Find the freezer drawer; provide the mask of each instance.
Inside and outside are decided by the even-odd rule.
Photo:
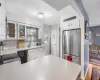
[[[72,56],[72,62],[79,64],[79,57]]]
[[[80,64],[80,58],[76,56],[72,56],[72,62],[79,64]],[[71,56],[72,55],[65,54],[64,56],[64,60],[65,58],[67,61],[67,56]]]

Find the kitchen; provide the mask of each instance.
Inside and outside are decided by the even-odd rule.
[[[61,36],[63,35],[63,30],[67,30],[74,29],[76,30],[76,33],[78,28],[79,29],[82,31],[76,34],[74,38],[76,38],[76,40],[80,38],[82,40],[79,40],[80,44],[75,52],[78,53],[78,58],[75,57],[72,62],[82,65],[80,66],[83,68],[84,64],[84,58],[83,60],[84,54],[84,21],[83,16],[81,12],[73,1],[72,0],[73,5],[69,6],[69,5],[65,8],[59,11],[56,10],[49,5],[43,1],[40,0],[31,2],[33,1],[29,0],[31,1],[24,0],[26,1],[20,0],[22,1],[10,0],[4,0],[6,1],[1,0],[1,4],[2,3],[0,8],[2,17],[1,19],[0,30],[0,64],[7,65],[11,66],[9,65],[13,62],[16,66],[16,62],[23,64],[23,65],[28,63],[29,62],[41,59],[42,58],[45,56],[52,55],[66,59],[65,52],[62,48],[63,47],[62,40],[65,37]],[[69,48],[69,56],[74,52],[70,52],[71,51],[69,47],[71,47],[71,49],[73,45],[72,45],[67,48]],[[84,69],[82,69],[81,73],[81,76],[84,77]],[[79,72],[77,69],[77,71],[79,75],[80,68],[79,66]],[[69,37],[69,40],[73,38]],[[77,36],[76,36],[77,34],[81,34]],[[86,65],[89,63],[86,61],[87,62]],[[75,33],[73,32],[74,33],[70,35],[72,35]],[[71,42],[68,43],[72,43],[72,40]],[[78,13],[76,11],[77,9]],[[5,26],[3,27],[1,27],[1,26]],[[71,33],[69,32],[68,32],[69,34]],[[51,57],[50,57],[51,59],[53,58]],[[33,8],[35,7],[36,9]],[[72,8],[74,7],[75,9]],[[78,43],[74,44],[75,45]],[[80,48],[81,45],[81,50]],[[75,50],[74,48],[73,51]],[[53,59],[56,61],[54,58]],[[6,69],[8,68],[3,68]],[[54,16],[53,14],[54,12]],[[66,14],[67,12],[67,16]],[[83,39],[83,43],[82,41]],[[63,53],[64,51],[64,55]]]

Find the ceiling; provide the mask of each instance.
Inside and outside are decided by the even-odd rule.
[[[67,6],[73,1],[75,0],[7,0],[7,8],[8,12],[11,12],[17,14],[27,15],[31,17],[37,18],[37,13],[39,12],[43,12],[45,16],[44,17],[43,22],[49,24],[55,24],[60,22],[60,16],[64,14],[65,14],[66,11],[64,11],[66,7]],[[95,26],[100,25],[100,16],[99,18],[100,14],[100,0],[81,0],[88,15],[89,19],[90,26]]]
[[[44,1],[50,5],[54,8],[59,11],[60,10],[62,9],[71,3],[72,0],[42,0]]]
[[[54,13],[58,12],[53,8],[47,4],[45,3],[41,0],[8,0],[7,4],[8,2],[7,8],[8,12],[11,12],[19,14],[19,13],[22,14],[20,13],[32,16],[37,16],[35,15],[39,12],[43,12],[44,13],[46,18],[52,17]]]
[[[27,15],[34,18],[37,18],[37,13],[39,12],[43,12],[44,13],[44,17],[42,21],[47,24],[58,24],[59,23],[60,25],[60,16],[65,14],[66,16],[66,11],[68,15],[68,13],[66,8],[73,0],[68,1],[70,0],[58,0],[60,1],[56,0],[7,0],[7,12],[13,13],[21,15]],[[70,10],[69,13],[70,15]]]
[[[100,0],[82,0],[82,2],[87,13],[89,17],[90,25],[91,26],[95,26],[100,25]]]

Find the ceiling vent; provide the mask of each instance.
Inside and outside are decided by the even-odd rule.
[[[42,0],[44,1],[48,4],[54,8],[59,11],[60,10],[67,6],[68,5],[69,5],[72,0]]]
[[[76,16],[74,16],[63,20],[63,22],[64,22],[76,19]]]

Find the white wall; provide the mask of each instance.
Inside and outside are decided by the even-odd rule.
[[[85,22],[86,20],[89,21],[89,18],[86,12],[82,3],[82,0],[75,0],[76,3],[81,12],[84,17]]]
[[[71,5],[69,5],[60,11],[59,12],[61,16],[66,16],[66,18],[71,18],[69,17],[75,16],[79,17],[79,14],[73,9]]]
[[[45,23],[43,30],[43,36],[44,40],[43,38],[44,44],[46,44],[46,54],[50,54],[51,52],[51,25],[46,25]]]
[[[59,52],[60,54],[59,46],[60,48],[59,43],[59,38],[60,34],[59,29],[60,25],[58,24],[54,24],[56,25],[52,25],[51,28],[51,54],[59,57],[60,56]]]
[[[90,26],[96,26],[100,25],[100,0],[82,0],[82,2],[87,13],[89,17]]]
[[[5,25],[6,27],[5,23],[6,25],[5,20],[5,13],[6,15],[5,8],[5,0],[0,0],[1,5],[0,8],[0,40],[4,40],[5,38],[5,34],[6,36],[5,31]]]
[[[40,27],[44,26],[42,25],[44,24],[40,21],[33,18],[28,15],[23,15],[25,14],[21,15],[23,14],[16,14],[9,12],[7,12],[7,19],[10,20],[23,23],[33,25]]]
[[[85,77],[88,71],[89,65],[89,40],[85,40],[84,49],[84,73]]]

